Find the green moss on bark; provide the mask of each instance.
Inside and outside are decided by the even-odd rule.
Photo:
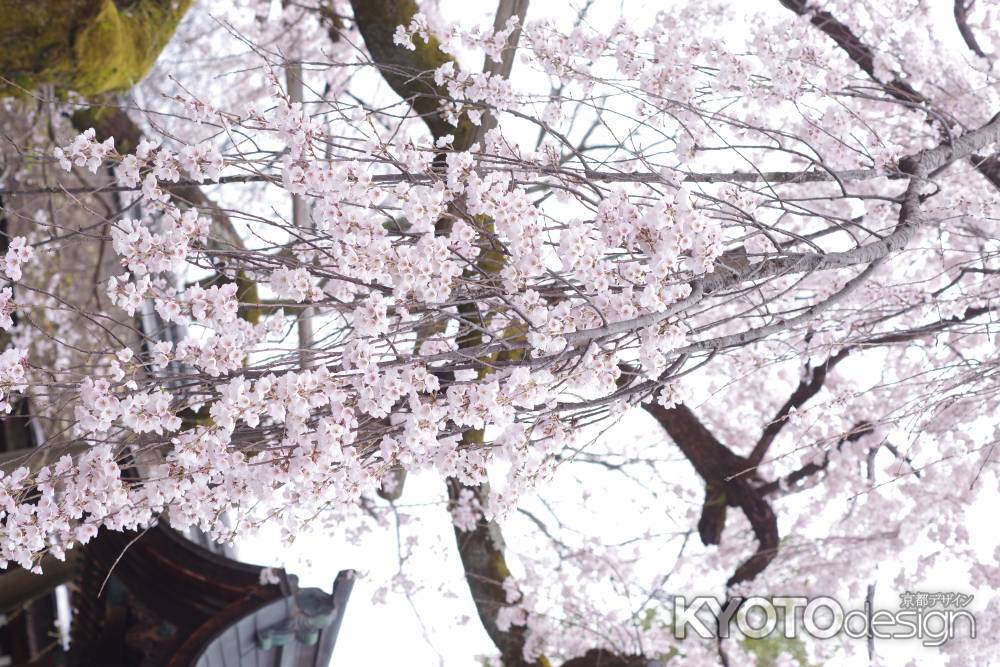
[[[19,95],[45,84],[51,84],[61,93],[72,91],[85,95],[128,89],[146,75],[193,0],[137,0],[128,4],[111,0],[0,0],[0,77],[0,95]]]

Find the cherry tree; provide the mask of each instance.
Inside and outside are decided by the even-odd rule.
[[[440,512],[450,514],[468,595],[495,651],[487,660],[502,665],[801,664],[851,654],[847,641],[771,643],[677,637],[667,602],[672,595],[842,595],[871,602],[876,571],[889,569],[900,592],[917,586],[948,551],[978,588],[1000,585],[997,552],[982,562],[983,526],[971,520],[968,508],[997,494],[995,345],[1000,203],[1000,100],[990,3],[863,2],[667,3],[642,20],[616,3],[535,3],[499,0],[490,21],[448,21],[449,4],[408,0],[212,3],[192,9],[149,78],[130,90],[39,78],[4,90],[3,215],[0,386],[7,427],[35,445],[6,458],[0,478],[0,563],[39,571],[104,530],[141,530],[161,519],[229,541],[276,523],[289,538],[307,529],[384,530],[400,514],[412,474],[440,479]],[[985,664],[989,641],[954,641],[944,646],[954,664]],[[606,530],[594,516],[609,516],[636,534],[619,540]],[[409,571],[392,585],[402,591],[423,575]],[[874,663],[879,655],[871,641],[858,650]]]

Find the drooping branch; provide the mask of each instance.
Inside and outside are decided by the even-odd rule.
[[[682,350],[686,352],[708,348],[719,349],[734,346],[744,345],[782,331],[790,329],[794,326],[811,320],[821,313],[847,298],[871,277],[879,266],[885,261],[885,257],[880,257],[867,266],[860,274],[849,281],[837,292],[823,300],[812,305],[800,313],[769,324],[714,339],[693,344]]]
[[[967,309],[963,314],[942,319],[932,323],[893,333],[877,335],[852,343],[849,350],[890,345],[912,341],[925,336],[942,332],[955,325],[966,323],[984,315],[996,312],[1000,306],[994,305]]]
[[[801,481],[826,469],[830,460],[830,452],[826,453],[822,461],[808,464],[782,479],[755,485],[755,469],[784,425],[793,407],[800,407],[820,391],[828,373],[834,366],[856,350],[905,342],[945,330],[953,325],[963,323],[993,311],[989,306],[967,310],[964,314],[898,333],[870,337],[842,349],[823,364],[814,368],[809,377],[803,380],[765,428],[750,457],[745,458],[735,453],[716,438],[687,406],[682,405],[667,409],[654,402],[643,406],[665,429],[705,483],[706,495],[698,528],[703,544],[718,544],[724,527],[726,506],[739,507],[748,518],[758,543],[757,551],[739,566],[726,583],[730,586],[753,579],[767,567],[777,554],[780,540],[776,517],[765,497],[781,489],[792,487]],[[839,438],[837,449],[872,432],[873,424],[861,423]],[[897,457],[900,453],[889,447]]]
[[[766,425],[752,452],[747,458],[748,465],[752,467],[759,466],[779,433],[788,422],[788,418],[793,409],[799,409],[822,389],[828,374],[834,367],[853,353],[861,350],[898,344],[911,341],[948,330],[952,326],[965,323],[994,311],[996,307],[984,306],[967,309],[965,313],[925,325],[894,333],[872,336],[852,343],[842,348],[821,364],[814,367],[807,377],[803,379],[775,415]],[[816,469],[811,464],[804,467],[804,474],[793,473],[787,481],[794,482],[803,477],[813,474],[823,467]],[[856,427],[846,435],[849,440],[853,440],[869,431]],[[776,482],[772,482],[760,487],[763,493],[770,493]]]
[[[986,306],[967,309],[965,313],[924,325],[895,333],[878,335],[856,341],[844,347],[821,364],[813,368],[808,378],[803,379],[777,413],[768,423],[748,459],[755,467],[763,461],[767,450],[786,423],[791,410],[800,408],[820,391],[830,370],[852,353],[860,350],[908,342],[944,331],[957,324],[962,324],[996,310],[995,307]]]

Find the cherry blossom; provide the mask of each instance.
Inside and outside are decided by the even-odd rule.
[[[882,4],[785,1],[770,8],[731,3],[675,3],[642,15],[600,1],[575,9],[502,2],[493,27],[448,18],[436,2],[405,3],[387,26],[362,1],[331,3],[336,20],[306,4],[250,2],[250,13],[223,6],[226,29],[202,7],[168,57],[114,114],[130,136],[71,124],[68,100],[51,100],[11,153],[1,183],[7,241],[0,292],[0,407],[30,416],[33,442],[60,454],[0,471],[0,562],[35,569],[49,552],[59,558],[104,530],[138,529],[162,519],[228,542],[276,525],[287,542],[312,528],[375,533],[396,522],[400,567],[378,582],[379,597],[412,596],[433,578],[488,630],[492,664],[623,664],[633,656],[696,665],[755,661],[753,643],[677,640],[670,628],[669,594],[706,589],[723,596],[801,592],[863,600],[874,581],[912,589],[944,562],[967,564],[972,587],[996,587],[999,573],[982,564],[973,510],[996,495],[996,309],[1000,248],[991,229],[1000,214],[995,40],[987,28],[996,8],[970,5],[965,16],[908,0]],[[430,514],[444,518],[453,573],[410,573],[406,548],[435,549]],[[866,653],[848,641],[782,644],[776,664],[818,663]],[[408,504],[409,476],[437,481],[437,496]],[[957,642],[946,651],[954,665],[982,653]]]

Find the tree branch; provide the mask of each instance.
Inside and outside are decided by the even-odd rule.
[[[965,43],[971,51],[981,58],[988,58],[987,54],[983,51],[976,38],[976,37],[968,23],[968,14],[975,3],[975,0],[955,0],[954,5],[954,15],[957,27]]]
[[[663,664],[659,661],[647,658],[640,655],[621,655],[602,649],[592,649],[582,656],[571,659],[563,663],[562,667],[653,667]]]
[[[849,348],[845,348],[825,361],[824,363],[813,368],[807,379],[803,379],[789,398],[765,427],[748,459],[750,465],[756,467],[763,461],[768,449],[787,422],[788,417],[794,409],[798,409],[819,392],[823,386],[828,372],[841,361],[848,356],[850,352]]]
[[[782,5],[801,16],[809,17],[810,22],[835,42],[885,93],[909,106],[922,107],[930,113],[934,107],[929,99],[917,91],[909,84],[896,77],[887,82],[881,81],[876,75],[874,67],[874,52],[847,26],[834,17],[830,12],[811,9],[805,0],[778,0]],[[971,154],[970,161],[977,171],[993,185],[1000,189],[1000,160],[997,156],[983,157]],[[931,115],[928,122],[938,122],[941,138],[947,142],[952,133],[951,128],[941,121],[939,116]],[[960,5],[964,0],[956,0],[955,15],[961,31],[964,20],[965,12],[972,3],[962,9],[960,18]],[[966,23],[963,37],[969,45],[965,32],[971,34]]]
[[[866,348],[902,343],[943,331],[954,325],[963,323],[994,311],[995,307],[986,306],[967,309],[965,313],[915,328],[890,334],[875,336],[854,343],[843,348],[820,365],[813,368],[808,378],[802,380],[789,398],[765,427],[761,436],[747,460],[750,466],[757,467],[763,461],[770,446],[787,422],[791,410],[800,408],[820,391],[830,370],[854,352]]]
[[[452,60],[440,47],[438,40],[432,36],[426,44],[416,39],[414,51],[404,48],[394,43],[394,33],[398,25],[409,25],[418,8],[415,0],[351,0],[355,21],[367,49],[383,78],[397,95],[408,103],[415,113],[421,117],[435,138],[455,132],[456,128],[446,120],[441,112],[440,101],[448,97],[447,91],[434,82],[432,71]]]
[[[772,481],[757,488],[758,493],[765,497],[783,488],[793,487],[799,482],[818,473],[824,471],[830,464],[830,451],[826,451],[821,462],[810,462],[781,479]],[[839,438],[835,449],[839,451],[846,442],[853,442],[870,433],[874,430],[874,425],[866,422],[862,422],[853,427],[850,431]]]
[[[779,0],[782,5],[801,16],[808,17],[811,23],[833,40],[848,56],[855,63],[876,82],[880,84],[885,92],[898,100],[914,105],[926,104],[928,100],[905,81],[895,78],[887,82],[880,81],[876,75],[874,62],[875,54],[848,26],[840,21],[829,12],[824,10],[817,10],[810,7],[806,0]]]
[[[491,640],[500,652],[504,667],[543,667],[548,664],[543,657],[540,661],[530,662],[526,661],[523,654],[526,630],[525,626],[513,625],[508,630],[501,630],[497,623],[497,618],[501,609],[509,605],[503,585],[505,580],[511,576],[505,559],[503,543],[499,525],[494,521],[488,521],[480,515],[474,529],[467,532],[456,526],[454,531],[467,582],[481,622]],[[480,505],[485,508],[489,501],[489,489],[484,485],[468,487],[455,478],[448,478],[447,485],[449,500],[453,505],[458,502],[463,491],[471,491]],[[467,431],[463,436],[463,445],[478,435],[481,445],[482,431]]]
[[[667,409],[655,402],[643,406],[664,428],[705,482],[706,496],[698,526],[699,534],[704,545],[719,544],[725,521],[726,505],[740,507],[752,526],[758,545],[756,552],[739,566],[727,582],[727,586],[751,580],[764,570],[777,554],[779,539],[776,516],[762,494],[751,483],[753,477],[745,474],[750,467],[747,460],[723,445],[701,422],[690,409],[683,405]]]

